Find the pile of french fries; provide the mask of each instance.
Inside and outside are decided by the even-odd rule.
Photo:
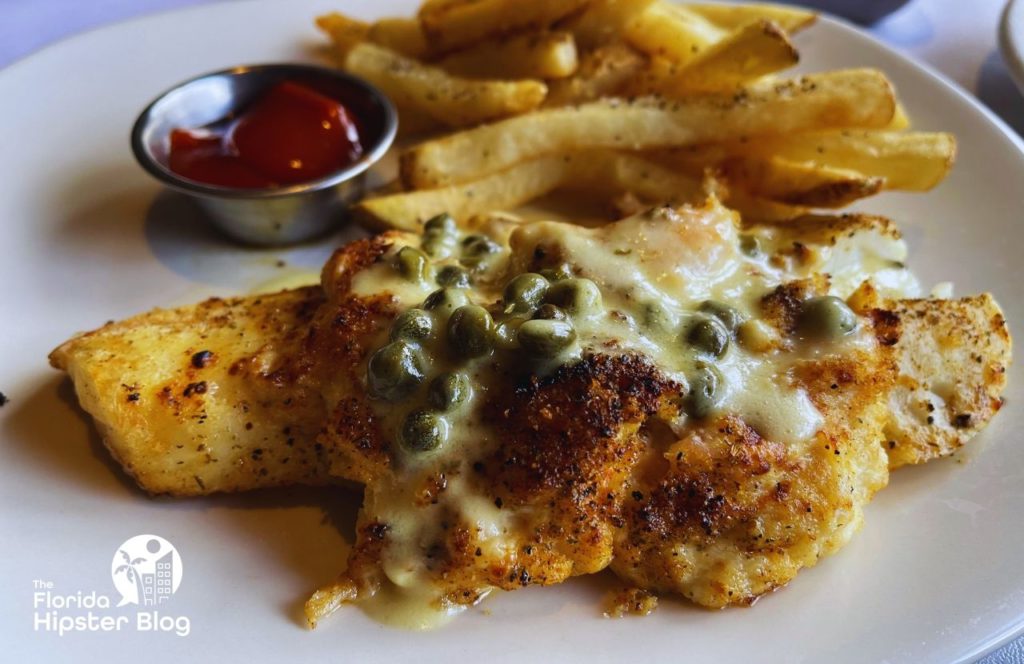
[[[330,36],[342,68],[379,86],[397,104],[402,135],[422,138],[402,150],[400,184],[355,206],[358,217],[371,226],[415,230],[427,219],[443,211],[462,219],[494,210],[514,209],[556,190],[571,189],[602,198],[619,215],[648,205],[692,201],[711,189],[751,221],[791,219],[818,208],[838,208],[883,190],[926,191],[941,181],[952,166],[957,145],[950,134],[908,131],[909,122],[884,74],[872,69],[840,70],[787,78],[777,75],[800,59],[789,35],[814,24],[815,14],[801,9],[770,5],[671,4],[662,0],[425,0],[415,17],[387,18],[370,23],[336,13],[317,18],[317,25]]]

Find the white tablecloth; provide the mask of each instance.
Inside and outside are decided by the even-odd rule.
[[[876,36],[914,57],[930,64],[972,92],[1019,133],[1024,135],[1024,97],[1016,88],[1000,56],[997,44],[997,28],[1004,0],[914,0],[870,29]],[[231,0],[0,0],[0,68],[53,42],[91,28],[139,15],[176,8]],[[984,664],[1024,664],[1024,637],[984,659]],[[338,6],[343,9],[347,1],[338,0]]]

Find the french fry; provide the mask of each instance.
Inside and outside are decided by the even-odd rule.
[[[793,33],[812,25],[817,19],[817,13],[793,7],[769,4],[697,4],[686,4],[687,9],[725,30],[735,30],[758,20],[769,20],[779,24],[787,33]]]
[[[484,43],[451,54],[438,62],[438,66],[454,75],[472,78],[494,78],[517,79],[521,78],[556,79],[570,76],[576,71],[578,64],[576,44],[571,33],[562,31],[545,31],[537,33],[527,33]]]
[[[886,128],[894,131],[908,129],[911,123],[909,117],[902,103],[897,102],[896,111],[892,120]]]
[[[767,136],[748,141],[698,146],[665,152],[653,156],[658,161],[689,173],[708,164],[719,164],[733,157],[779,158],[816,167],[852,170],[869,177],[882,178],[884,190],[927,191],[942,181],[951,169],[956,157],[956,139],[948,133],[841,130],[832,131],[795,133],[783,136]]]
[[[799,61],[798,52],[782,29],[772,21],[763,20],[750,24],[711,46],[687,65],[680,67],[662,58],[654,59],[645,75],[637,78],[632,90],[638,94],[660,94],[674,98],[681,98],[691,94],[732,90],[766,74],[776,72],[794,65]]]
[[[790,205],[818,208],[837,208],[880,192],[884,178],[868,176],[853,170],[819,166],[788,161],[779,157],[771,157],[766,159],[741,157],[726,162],[723,166],[723,171],[731,187],[738,186],[755,196]]]
[[[421,18],[426,15],[443,13],[443,12],[460,5],[469,4],[475,0],[423,0],[418,11],[418,16]]]
[[[365,42],[351,48],[344,59],[343,68],[370,81],[392,98],[400,109],[407,108],[415,109],[442,124],[455,127],[470,125],[526,112],[540,106],[548,90],[543,82],[530,80],[512,81],[471,80],[454,77],[439,68],[423,64],[382,47]]]
[[[414,18],[395,17],[381,19],[371,24],[368,29],[366,36],[367,40],[389,49],[410,58],[421,59],[428,55],[429,49],[419,21]]]
[[[368,23],[336,12],[317,17],[315,21],[317,26],[330,37],[339,56],[343,58],[354,46],[366,40],[370,27]]]
[[[446,52],[465,47],[492,37],[519,31],[538,30],[547,28],[557,21],[582,8],[589,0],[546,0],[535,2],[524,2],[520,0],[476,0],[472,2],[449,4],[436,10],[420,14],[422,25],[432,47],[438,52]]]
[[[570,169],[569,160],[559,154],[517,163],[508,169],[462,184],[440,188],[400,193],[365,199],[353,207],[352,211],[358,222],[372,229],[420,230],[424,221],[445,211],[459,219],[496,210],[511,210],[553,190],[564,182]]]
[[[844,130],[836,132],[819,132],[795,135],[788,137],[771,137],[757,143],[755,151],[760,155],[772,154],[791,161],[810,163],[814,166],[853,170],[871,177],[884,178],[884,189],[911,191],[927,191],[943,180],[952,168],[956,154],[956,141],[953,135],[946,133],[872,131]]]
[[[512,210],[557,189],[568,188],[608,199],[627,192],[651,202],[670,203],[694,200],[703,195],[701,181],[673,171],[639,155],[609,150],[593,150],[568,154],[550,155],[522,162],[508,169],[466,183],[439,188],[392,194],[364,200],[353,208],[358,221],[375,229],[388,228],[418,231],[423,221],[443,211],[459,219],[500,209]]]
[[[589,51],[582,57],[577,72],[571,77],[550,82],[548,95],[545,101],[545,106],[560,106],[589,102],[605,96],[613,96],[632,79],[640,74],[646,63],[645,57],[623,42],[615,42]]]
[[[734,95],[696,97],[690,100],[673,102],[652,98],[631,101],[607,100],[576,107],[552,108],[472,129],[420,144],[404,153],[401,160],[403,181],[411,188],[432,188],[460,182],[494,172],[535,157],[601,147],[638,150],[735,140],[745,137],[834,128],[883,126],[892,119],[895,103],[891,85],[881,72],[863,69],[835,71],[750,87]]]
[[[705,18],[689,11],[686,7],[659,2],[650,6],[626,25],[623,33],[625,38],[633,47],[652,56],[663,57],[678,65],[684,65],[694,59],[708,47],[726,37],[730,32],[719,28]]]
[[[581,14],[567,22],[565,27],[573,33],[579,46],[585,49],[591,49],[619,40],[626,26],[653,4],[657,0],[592,0]]]

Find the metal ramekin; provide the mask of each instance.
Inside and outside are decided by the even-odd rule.
[[[343,218],[345,207],[364,194],[366,170],[384,155],[393,142],[397,127],[397,117],[394,107],[385,95],[367,82],[338,70],[309,65],[270,64],[238,67],[199,76],[176,86],[162,94],[143,111],[134,125],[131,136],[132,150],[140,165],[167,187],[195,198],[215,225],[230,236],[251,244],[272,245],[296,243],[326,232]],[[343,102],[357,119],[365,152],[359,160],[341,170],[309,182],[267,189],[242,189],[206,184],[178,176],[167,167],[170,132],[176,128],[197,128],[216,122],[239,112],[270,87],[286,80],[302,84]]]

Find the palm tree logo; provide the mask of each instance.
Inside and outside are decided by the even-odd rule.
[[[181,557],[172,543],[162,537],[152,534],[142,534],[129,538],[116,549],[110,563],[111,579],[120,596],[118,608],[132,603],[138,606],[161,604],[178,590],[182,577],[182,564]]]
[[[143,597],[143,593],[140,574],[138,570],[138,566],[146,561],[146,558],[142,557],[131,558],[129,554],[122,549],[119,549],[119,553],[125,562],[114,570],[114,574],[124,574],[128,581],[135,584],[137,595],[136,604],[140,603]]]

